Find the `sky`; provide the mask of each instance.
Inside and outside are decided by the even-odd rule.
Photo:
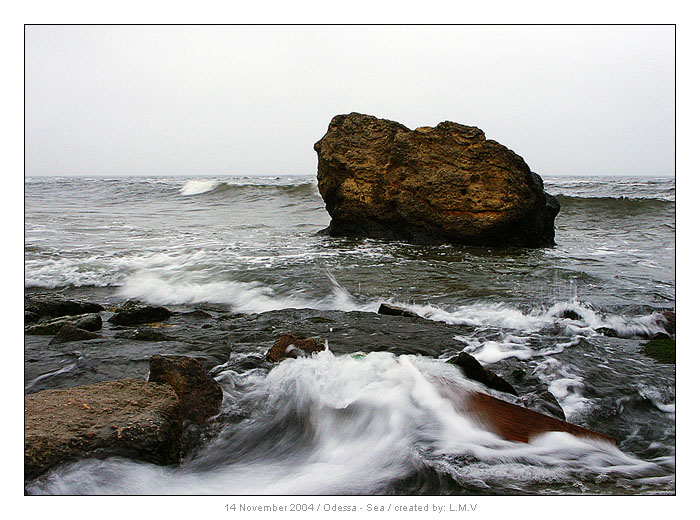
[[[544,175],[675,175],[675,29],[672,25],[580,26],[78,26],[27,25],[25,31],[25,175],[227,175],[315,174],[318,161],[312,145],[323,136],[333,116],[355,111],[397,121],[409,127],[432,126],[446,120],[481,128],[487,135],[524,157],[532,170]]]

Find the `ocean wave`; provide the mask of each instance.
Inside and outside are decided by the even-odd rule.
[[[315,182],[297,179],[279,179],[265,179],[265,181],[241,181],[232,182],[216,180],[189,180],[179,189],[179,193],[184,196],[190,196],[208,194],[220,194],[229,192],[239,194],[255,194],[274,195],[275,193],[288,195],[316,193],[316,186]]]
[[[384,352],[371,353],[358,360],[349,355],[337,356],[327,350],[312,357],[284,361],[265,375],[252,371],[246,375],[221,373],[217,378],[225,393],[224,407],[233,402],[249,412],[245,420],[227,426],[194,456],[175,469],[117,459],[80,461],[56,470],[27,486],[29,494],[190,494],[194,488],[200,494],[287,495],[304,494],[368,494],[389,492],[396,483],[431,473],[451,478],[466,489],[509,489],[514,492],[539,483],[567,494],[573,485],[610,480],[621,486],[640,478],[653,479],[655,486],[672,483],[675,468],[672,458],[645,461],[626,454],[611,444],[558,432],[545,433],[527,443],[507,442],[484,428],[457,404],[476,388],[449,364],[416,356],[397,356]],[[451,391],[448,396],[440,390],[445,384]]]

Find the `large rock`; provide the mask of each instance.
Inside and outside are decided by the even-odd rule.
[[[77,328],[93,332],[102,329],[102,320],[99,314],[85,314],[74,316],[65,316],[44,321],[41,321],[25,326],[25,334],[30,335],[50,335],[57,334],[60,329],[67,325],[71,325]]]
[[[58,465],[85,457],[104,457],[119,456],[160,464],[173,464],[179,462],[182,421],[177,395],[171,386],[138,380],[118,380],[65,389],[47,390],[25,396],[25,479],[31,479]]]
[[[28,312],[35,316],[44,317],[55,317],[93,313],[97,313],[105,310],[101,305],[85,301],[69,299],[55,294],[36,293],[25,296],[25,321]]]
[[[149,369],[149,381],[168,384],[174,389],[180,402],[181,413],[184,419],[197,424],[204,424],[209,417],[218,414],[222,403],[223,393],[219,386],[196,359],[185,356],[165,356],[157,355],[151,358]]]
[[[306,357],[316,352],[324,351],[325,346],[321,341],[315,338],[310,338],[289,334],[285,334],[278,338],[266,354],[266,361],[277,362],[290,358]]]
[[[318,158],[318,186],[332,220],[327,231],[332,235],[396,239],[428,243],[446,242],[477,245],[509,245],[535,247],[554,244],[554,220],[560,208],[557,198],[544,193],[542,179],[531,171],[522,158],[497,142],[487,139],[480,129],[451,122],[440,123],[435,128],[422,127],[412,131],[399,123],[356,113],[333,117],[324,137],[314,145]]]
[[[130,300],[116,310],[115,314],[108,319],[109,322],[118,325],[135,325],[147,323],[160,322],[168,319],[172,315],[171,311],[164,307],[145,304],[136,300]]]

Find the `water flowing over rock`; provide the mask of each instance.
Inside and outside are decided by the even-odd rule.
[[[405,240],[423,243],[455,243],[473,245],[508,245],[530,247],[546,246],[554,244],[554,220],[560,208],[556,198],[544,192],[542,179],[531,171],[522,158],[497,142],[487,139],[480,129],[445,121],[434,127],[422,127],[412,131],[399,123],[366,115],[351,113],[333,118],[324,137],[314,145],[318,158],[318,186],[332,220],[327,231],[334,236],[366,237]]]
[[[179,461],[182,424],[178,399],[174,390],[168,385],[135,380],[119,380],[63,389],[47,390],[25,396],[25,479],[31,479],[58,465],[85,457],[105,457],[120,456],[160,464],[173,464]]]

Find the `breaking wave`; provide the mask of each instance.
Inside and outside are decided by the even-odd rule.
[[[375,352],[358,359],[350,355],[337,356],[327,350],[312,357],[283,361],[266,375],[255,370],[237,374],[222,367],[217,378],[225,392],[223,416],[235,405],[244,418],[231,421],[210,443],[176,469],[117,459],[85,460],[61,468],[30,484],[27,491],[33,494],[188,494],[195,488],[198,494],[246,495],[329,494],[384,494],[399,491],[406,495],[419,490],[444,492],[451,487],[482,493],[495,485],[499,490],[523,491],[537,484],[544,492],[568,494],[573,485],[585,490],[586,483],[613,483],[617,488],[644,489],[645,478],[672,487],[675,467],[672,456],[645,461],[628,455],[609,443],[556,432],[544,434],[526,444],[507,441],[482,428],[471,416],[457,410],[455,399],[467,398],[474,388],[453,366],[432,359]],[[457,397],[445,398],[440,390],[443,383],[457,389]]]

